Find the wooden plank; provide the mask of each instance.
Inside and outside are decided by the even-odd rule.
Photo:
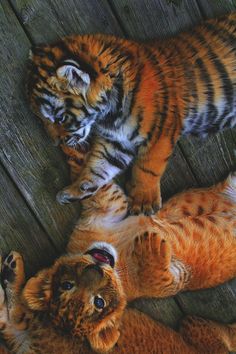
[[[187,139],[182,139],[180,143],[183,153],[189,164],[194,175],[201,186],[209,186],[223,179],[228,175],[230,171],[234,171],[236,168],[236,160],[235,153],[236,145],[231,130],[227,130],[227,131],[216,134],[206,139],[195,138]]]
[[[154,320],[159,321],[166,325],[175,329],[177,329],[180,321],[183,317],[183,313],[173,297],[165,299],[143,299],[135,300],[131,305],[131,307],[134,307],[139,310],[145,313],[154,319]]]
[[[184,313],[201,316],[207,318],[227,323],[229,323],[236,320],[236,279],[235,279],[223,285],[219,286],[213,289],[204,290],[195,292],[187,292],[177,296],[178,302],[180,306]]]
[[[3,255],[7,253],[11,250],[17,250],[23,254],[26,264],[27,273],[32,274],[41,267],[50,264],[52,260],[56,255],[56,252],[47,235],[35,219],[21,195],[1,165],[0,166],[0,179],[1,183],[0,194],[0,208],[1,212],[0,233],[0,253]]]
[[[142,40],[154,38],[163,38],[176,33],[182,30],[184,30],[200,22],[202,18],[197,4],[195,0],[182,0],[178,6],[165,0],[148,0],[144,1],[128,0],[110,0],[112,7],[116,13],[120,23],[128,36],[137,39]]]
[[[183,156],[178,144],[177,144],[172,155],[170,159],[166,170],[162,178],[161,183],[161,187],[163,199],[164,201],[173,195],[186,189],[191,188],[197,187],[198,185],[197,181],[191,171],[188,164]]]
[[[0,113],[1,117],[0,124],[0,159],[5,167],[24,196],[28,204],[36,215],[56,246],[60,249],[65,242],[65,235],[70,232],[74,224],[75,217],[78,212],[78,205],[68,206],[60,206],[55,199],[57,192],[69,183],[69,178],[66,164],[62,154],[58,148],[54,147],[45,132],[40,122],[29,112],[28,105],[25,99],[24,90],[25,66],[29,50],[30,44],[16,18],[7,3],[3,1],[0,6],[0,25],[1,29],[0,46],[5,49],[1,51],[0,56],[1,65],[0,70],[1,83],[0,88]]]
[[[219,16],[221,16],[232,11],[236,10],[236,4],[235,0],[213,0],[215,1],[210,0],[206,1],[207,0],[197,0],[200,10],[203,16],[209,18],[213,18]]]
[[[93,33],[97,32],[121,35],[122,33],[118,24],[106,0],[91,0],[87,1],[69,0],[59,0],[55,2],[47,0],[42,1],[40,0],[10,0],[15,9],[24,26],[31,37],[36,43],[45,42],[50,42],[66,35],[77,33]]]

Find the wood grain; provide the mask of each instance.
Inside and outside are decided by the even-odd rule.
[[[225,14],[236,10],[236,1],[234,0],[207,0],[209,1],[203,0],[197,0],[198,5],[202,15],[207,18],[212,18],[224,15]]]
[[[236,158],[235,153],[236,145],[231,130],[227,130],[227,131],[212,135],[206,139],[195,138],[187,139],[182,139],[180,143],[183,153],[197,181],[199,186],[209,186],[218,182],[226,178],[230,171],[236,170]]]
[[[1,212],[0,233],[0,255],[6,255],[11,249],[21,252],[24,257],[28,274],[32,274],[38,269],[51,263],[53,258],[55,258],[56,254],[55,249],[47,235],[28,208],[28,207],[18,190],[14,185],[2,166],[0,164],[0,181],[1,185],[0,192],[0,208]]]
[[[220,321],[226,323],[230,323],[236,320],[236,279],[235,279],[225,284],[212,289],[205,290],[194,292],[187,292],[177,296],[178,302],[180,306],[184,313],[201,316],[207,318],[214,320]]]
[[[165,0],[148,0],[144,1],[128,0],[110,0],[112,7],[117,15],[119,22],[125,30],[126,35],[133,38],[141,40],[156,38],[164,38],[183,30],[187,29],[198,23],[202,20],[201,14],[198,6],[195,0],[182,0],[178,6],[173,3],[169,3]]]
[[[65,242],[65,236],[69,234],[73,227],[72,221],[78,213],[78,205],[68,206],[60,206],[55,199],[57,192],[69,183],[69,179],[66,164],[63,157],[58,148],[54,147],[49,139],[46,135],[41,123],[29,112],[28,105],[24,96],[24,84],[25,68],[30,44],[12,11],[5,1],[0,6],[0,25],[1,29],[0,46],[5,50],[0,52],[0,59],[1,63],[0,70],[1,83],[0,88],[0,159],[22,194],[35,215],[40,221],[46,231],[50,236],[56,248],[61,249]]]
[[[50,42],[63,36],[76,33],[80,34],[85,33],[94,33],[98,32],[112,34],[121,35],[122,32],[106,0],[91,0],[87,1],[69,0],[46,1],[36,0],[10,0],[15,9],[25,28],[35,43]]]

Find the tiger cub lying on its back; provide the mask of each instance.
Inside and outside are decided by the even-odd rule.
[[[132,178],[127,187],[131,203],[131,213],[137,214],[142,211],[148,215],[154,213],[161,205],[160,180],[175,144],[181,134],[196,134],[201,136],[235,125],[236,107],[235,89],[236,79],[236,58],[235,54],[236,44],[236,13],[216,20],[209,20],[187,33],[183,33],[171,39],[144,44],[107,35],[87,35],[67,37],[51,45],[46,45],[34,48],[32,53],[28,79],[28,93],[33,110],[49,125],[54,124],[62,126],[66,133],[65,140],[70,147],[84,142],[89,136],[93,135],[91,153],[78,179],[70,186],[58,194],[59,201],[64,203],[93,194],[132,164]]]
[[[60,352],[64,354],[91,354],[96,352],[103,353],[125,354],[129,353],[142,354],[146,353],[185,354],[209,353],[214,354],[223,354],[236,349],[236,324],[228,325],[189,316],[183,322],[178,333],[154,321],[144,314],[134,309],[126,309],[126,301],[125,288],[119,276],[119,271],[116,267],[116,251],[111,245],[105,243],[93,245],[83,254],[79,253],[59,258],[51,268],[43,270],[33,277],[23,286],[24,272],[23,261],[19,254],[13,252],[5,259],[1,276],[5,289],[6,295],[0,284],[0,323],[1,333],[12,353],[19,354],[56,354]],[[162,245],[159,250],[159,261],[165,263]],[[153,287],[151,276],[143,285]],[[142,261],[138,260],[137,264],[140,268]],[[147,266],[145,261],[143,267]]]
[[[23,289],[24,275],[22,258],[16,253],[11,253],[5,260],[2,275],[2,283],[5,284],[8,310],[3,306],[0,312],[2,333],[13,353],[36,354],[57,354],[59,350],[65,354],[103,352],[112,349],[111,353],[178,353],[185,354],[210,352],[212,354],[226,353],[236,349],[236,325],[223,325],[197,318],[187,318],[183,323],[179,334],[153,321],[146,316],[133,309],[126,309],[126,302],[141,297],[162,297],[172,295],[182,290],[190,290],[215,286],[236,276],[236,248],[235,227],[236,175],[231,175],[226,181],[212,188],[185,192],[170,199],[155,217],[131,216],[124,220],[127,210],[127,200],[120,187],[114,184],[109,184],[101,189],[95,196],[83,201],[83,209],[79,224],[75,228],[68,245],[68,255],[58,259],[52,267],[41,271],[27,282]],[[213,256],[209,258],[209,250]]]

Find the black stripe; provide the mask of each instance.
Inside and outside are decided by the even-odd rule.
[[[165,80],[165,76],[160,64],[154,51],[153,51],[147,46],[144,47],[147,60],[150,60],[154,68],[157,75],[160,79],[159,81],[162,85],[162,90],[163,91],[158,94],[162,94],[164,101],[161,111],[157,99],[157,103],[156,110],[154,116],[156,127],[158,127],[158,133],[156,137],[157,141],[161,136],[165,121],[167,117],[169,108],[169,97],[168,93],[169,89],[167,85]],[[148,138],[151,139],[155,131],[154,126],[154,124],[152,124],[150,129],[148,133]]]
[[[228,31],[223,27],[219,26],[215,26],[211,23],[206,22],[205,24],[205,28],[210,32],[212,33],[212,35],[217,37],[221,40],[223,45],[225,46],[227,45],[235,49],[236,43],[236,38],[233,34]],[[236,25],[236,23],[234,23],[234,28]]]
[[[214,87],[206,66],[202,59],[199,56],[199,50],[194,47],[193,42],[197,41],[198,33],[195,31],[193,36],[187,38],[185,37],[181,38],[182,41],[185,42],[192,52],[196,57],[195,63],[198,68],[199,68],[201,81],[203,82],[206,88],[207,102],[206,107],[207,111],[207,115],[211,116],[211,112],[214,112],[215,107],[214,104]],[[197,112],[189,121],[189,125],[193,126],[193,132],[196,125],[198,126],[200,122],[198,118],[199,116]]]
[[[143,167],[139,165],[137,166],[143,171],[148,174],[150,174],[155,177],[159,177],[160,175],[155,173],[153,170],[150,170]]]
[[[53,106],[48,99],[45,98],[40,96],[36,96],[35,101],[36,99],[37,103],[44,105],[48,105],[53,109],[54,107]]]
[[[129,155],[133,157],[134,156],[134,152],[130,150],[125,148],[117,141],[112,141],[111,144],[112,144],[114,148],[118,150],[124,154]]]
[[[120,169],[120,170],[124,170],[127,166],[125,162],[118,159],[110,154],[107,149],[106,146],[101,143],[99,144],[103,147],[105,154],[100,151],[99,151],[106,160],[112,165]]]
[[[44,87],[40,86],[42,87],[36,87],[35,89],[39,92],[43,94],[46,94],[47,96],[55,98],[56,96],[55,94],[47,89],[43,86]]]
[[[132,133],[130,137],[130,141],[134,140],[139,134],[140,127],[143,120],[144,115],[143,114],[143,109],[140,107],[138,107],[137,122],[137,124]]]
[[[224,91],[224,95],[227,101],[225,105],[224,111],[219,119],[223,118],[226,114],[228,111],[233,109],[234,99],[234,88],[230,78],[224,64],[223,64],[215,53],[212,49],[210,43],[203,37],[201,33],[198,33],[198,39],[204,47],[208,49],[208,52],[215,67],[219,75],[222,85]]]
[[[94,175],[102,179],[102,180],[106,180],[105,179],[102,175],[97,172],[92,168],[90,168],[90,172]]]
[[[127,113],[128,116],[130,116],[134,107],[134,106],[136,102],[136,96],[139,90],[139,88],[141,80],[143,69],[143,65],[139,65],[138,69],[137,67],[137,72],[135,78],[135,84],[133,89],[131,93],[132,95],[131,101],[130,104],[129,111]]]

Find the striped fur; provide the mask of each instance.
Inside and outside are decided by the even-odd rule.
[[[58,195],[58,200],[63,203],[91,195],[132,164],[132,177],[127,186],[132,213],[137,214],[142,211],[146,214],[151,214],[161,206],[160,180],[174,146],[180,135],[193,134],[203,137],[212,132],[235,126],[236,120],[236,100],[235,90],[236,76],[235,35],[236,13],[216,20],[209,20],[187,33],[183,33],[172,39],[144,44],[105,35],[88,35],[67,37],[51,45],[46,45],[33,49],[28,81],[28,93],[33,110],[50,125],[63,128],[65,133],[63,137],[65,145],[74,146],[84,142],[88,137],[92,137],[91,153],[78,179]]]

